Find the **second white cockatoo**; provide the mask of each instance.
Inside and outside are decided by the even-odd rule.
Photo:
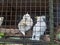
[[[4,17],[0,17],[0,27],[2,25]]]
[[[24,15],[23,18],[18,24],[19,31],[25,36],[25,32],[29,30],[33,25],[33,21],[29,14],[28,13]]]
[[[46,26],[45,19],[47,18],[44,16],[41,16],[37,17],[37,22],[33,28],[32,39],[33,40],[40,40],[41,35],[43,35],[47,27]]]

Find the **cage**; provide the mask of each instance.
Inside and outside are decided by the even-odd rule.
[[[3,17],[3,20],[1,20],[2,23],[0,27],[0,43],[5,43],[3,44],[7,43],[11,44],[9,43],[14,43],[26,45],[55,45],[55,43],[54,43],[55,41],[57,45],[57,43],[55,39],[56,36],[55,33],[56,35],[55,31],[55,27],[58,27],[59,23],[59,19],[60,21],[59,16],[59,0],[0,0],[0,17]],[[41,18],[42,16],[46,18],[42,18],[43,21],[41,21]],[[38,19],[40,16],[40,20],[38,21],[37,17]],[[28,15],[27,18],[26,20],[26,16],[24,15]],[[23,30],[21,30],[21,25],[22,27]],[[36,39],[31,39],[34,38],[37,37]],[[31,18],[30,19],[30,20],[27,19]],[[25,34],[22,33],[23,31],[24,33]],[[42,26],[42,30],[41,28]],[[46,26],[46,30],[45,28]]]

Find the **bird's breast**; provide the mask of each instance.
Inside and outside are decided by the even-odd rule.
[[[46,26],[46,23],[44,22],[38,22],[36,25],[36,26],[41,27],[42,26]]]

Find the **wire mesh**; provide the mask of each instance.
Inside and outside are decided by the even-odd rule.
[[[0,13],[1,15],[0,16],[5,18],[4,19],[4,20],[1,27],[3,28],[7,28],[13,30],[14,29],[18,29],[18,26],[17,26],[19,22],[20,22],[23,17],[23,15],[27,13],[28,12],[31,16],[33,19],[35,24],[36,20],[35,22],[36,19],[33,18],[36,16],[46,15],[45,16],[47,15],[49,11],[47,10],[49,9],[48,6],[48,1],[46,0],[42,1],[44,0],[37,0],[39,1],[35,0],[34,1],[32,0],[24,0],[26,1],[22,0],[2,0],[0,6],[1,10],[0,8]],[[6,31],[6,30],[5,29],[5,31]],[[8,32],[8,31],[7,30],[7,32]],[[11,33],[11,32],[10,31],[10,33]],[[14,32],[13,31],[13,33],[14,33]]]
[[[11,42],[16,43],[22,43],[24,45],[48,45],[49,42],[49,44],[54,42],[55,38],[53,37],[57,35],[54,34],[57,34],[53,31],[55,31],[55,26],[56,28],[59,24],[59,19],[60,21],[59,16],[59,2],[58,4],[59,0],[0,0],[0,17],[4,17],[4,20],[3,18],[2,23],[0,27],[0,36],[1,34],[0,39],[1,37],[0,41],[1,40],[0,42],[4,43],[2,42],[13,43]],[[46,19],[43,18],[42,20],[45,20],[43,21],[41,21],[41,18],[40,19],[38,22],[37,18],[42,16],[46,17],[44,18]],[[22,19],[23,21],[23,16],[27,14],[29,14],[29,16],[27,16],[27,19],[26,18],[26,16],[23,22]],[[25,35],[22,33],[23,31],[25,31]],[[22,29],[25,29],[23,30],[22,31],[21,33],[21,28],[22,26]],[[29,19],[28,17],[30,16],[30,19],[29,21],[28,18]],[[39,37],[37,38],[35,40],[35,37]],[[50,42],[50,38],[51,36],[51,40]],[[26,23],[28,22],[31,24]],[[33,21],[31,21],[32,18]],[[30,23],[34,22],[33,23],[33,24]],[[34,40],[32,38],[33,36]],[[20,24],[19,26],[17,25]],[[26,20],[28,20],[27,22]],[[45,22],[45,26],[44,24]],[[45,28],[46,26],[46,30]],[[35,35],[34,33],[35,31]],[[39,25],[36,25],[37,24]]]

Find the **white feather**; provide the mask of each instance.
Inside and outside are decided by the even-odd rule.
[[[44,16],[40,16],[38,17],[37,18],[37,22],[33,28],[32,40],[40,40],[40,36],[43,35],[46,29],[46,24],[44,20],[42,19],[46,17]]]
[[[2,25],[4,17],[0,17],[0,27]]]
[[[33,25],[33,21],[28,13],[24,15],[23,18],[18,24],[19,32],[20,30],[22,34],[25,35],[25,32],[29,30]]]

